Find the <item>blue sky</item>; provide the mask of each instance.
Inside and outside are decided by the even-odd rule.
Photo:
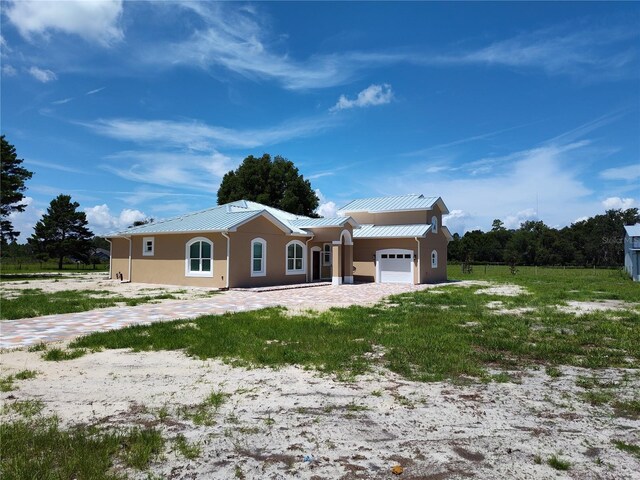
[[[442,196],[452,213],[446,221],[454,232],[489,227],[495,217],[516,228],[522,220],[538,218],[555,227],[612,209],[640,205],[640,3],[248,3],[83,1],[85,2],[2,2],[2,130],[35,175],[28,184],[28,209],[12,218],[24,241],[52,198],[64,192],[82,205],[96,234],[116,230],[144,217],[164,218],[214,205],[221,176],[249,155],[278,154],[292,160],[321,196],[320,214],[329,215],[352,198],[413,193]]]

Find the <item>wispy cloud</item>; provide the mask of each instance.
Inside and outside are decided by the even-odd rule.
[[[17,72],[16,68],[9,64],[5,64],[3,65],[2,66],[2,75],[10,77],[16,76],[18,72]]]
[[[223,175],[236,165],[231,158],[217,152],[210,155],[158,152],[124,151],[107,157],[112,163],[101,165],[102,168],[126,180],[131,181],[167,187],[184,188],[192,190],[215,191]],[[127,166],[120,166],[123,162]]]
[[[71,97],[67,97],[69,98],[59,99],[61,100],[52,101],[51,104],[56,105],[60,105],[68,103],[72,101],[74,99]]]
[[[25,39],[32,40],[37,37],[48,38],[52,32],[61,32],[67,34],[78,35],[86,40],[108,46],[123,39],[124,35],[119,25],[123,9],[122,0],[94,0],[90,1],[80,0],[50,1],[21,0],[10,2],[5,10],[8,19]]]
[[[37,80],[43,83],[47,83],[57,79],[57,75],[53,71],[46,69],[42,69],[35,66],[31,66],[28,71],[33,77]]]
[[[373,84],[360,92],[355,99],[348,99],[345,95],[341,95],[337,103],[329,110],[334,111],[372,106],[387,104],[391,102],[393,98],[393,94],[390,84]]]
[[[80,123],[99,134],[113,138],[141,143],[159,143],[169,146],[200,151],[210,151],[221,147],[240,148],[253,148],[264,145],[273,145],[287,140],[314,135],[327,129],[335,127],[338,123],[327,116],[305,118],[289,120],[273,127],[240,130],[217,126],[213,126],[197,121],[144,120],[126,119],[100,119],[90,123]]]
[[[34,165],[39,167],[61,171],[65,172],[85,175],[89,174],[89,170],[82,170],[67,166],[67,165],[60,164],[48,161],[47,162],[29,159],[26,159],[25,162],[28,165]]]
[[[602,178],[609,180],[619,180],[631,182],[637,181],[640,177],[640,163],[633,164],[622,167],[611,168],[601,171],[599,175]]]
[[[451,53],[429,57],[422,57],[421,61],[429,64],[468,65],[478,64],[502,66],[517,68],[531,68],[540,69],[550,75],[565,75],[600,80],[613,79],[633,73],[633,65],[637,63],[637,51],[630,42],[637,38],[640,34],[633,21],[621,22],[614,26],[588,25],[584,19],[582,22],[574,22],[526,33],[510,38],[496,41],[487,46],[465,52]]]
[[[100,92],[104,90],[107,87],[102,87],[100,88],[94,89],[89,91],[84,94],[86,95],[92,95]]]

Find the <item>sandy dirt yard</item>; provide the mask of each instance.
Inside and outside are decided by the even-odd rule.
[[[150,467],[156,478],[251,478],[366,479],[544,478],[607,479],[640,478],[640,461],[614,447],[613,439],[635,444],[640,441],[640,422],[616,416],[609,406],[590,406],[582,397],[584,390],[575,385],[579,376],[592,377],[593,371],[561,367],[562,375],[552,379],[543,368],[519,373],[517,382],[453,384],[449,382],[429,383],[410,382],[382,368],[349,382],[292,367],[277,370],[236,368],[216,360],[200,361],[172,351],[137,353],[119,350],[103,351],[61,363],[43,361],[39,353],[22,350],[1,353],[3,375],[26,369],[39,371],[36,378],[17,382],[17,390],[2,394],[4,404],[37,398],[45,404],[43,415],[56,414],[66,426],[77,423],[117,426],[143,425],[159,427],[167,440],[163,456]],[[212,415],[211,426],[196,425],[182,413],[201,403],[211,392],[227,393],[225,402]],[[608,370],[596,372],[601,381],[618,381],[618,395],[631,397],[640,387],[638,371]],[[179,433],[202,448],[199,458],[190,461],[179,454],[174,442]],[[571,469],[565,473],[552,469],[546,462],[553,454],[571,463]],[[132,478],[147,478],[148,472],[128,472]],[[17,418],[6,407],[1,421]],[[390,472],[396,464],[405,470],[399,477]]]

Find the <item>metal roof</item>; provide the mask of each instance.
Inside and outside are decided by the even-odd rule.
[[[407,210],[428,210],[432,208],[434,204],[438,203],[444,214],[449,212],[440,197],[426,197],[420,194],[409,194],[411,195],[378,197],[359,199],[354,200],[340,209],[340,212],[368,212],[372,213],[379,212],[387,212]]]
[[[230,231],[253,218],[261,215],[266,216],[276,223],[280,223],[283,228],[302,235],[309,235],[304,230],[290,222],[297,220],[304,220],[309,218],[307,217],[293,214],[254,202],[241,200],[200,211],[127,229],[116,233],[115,236],[128,235],[166,233],[197,232],[214,231]]]
[[[626,232],[628,236],[633,237],[640,237],[640,224],[637,224],[633,225],[629,225],[624,227]]]
[[[364,224],[359,230],[354,230],[353,235],[353,239],[378,238],[404,238],[423,237],[431,229],[431,225],[421,224],[399,225],[378,225]]]
[[[339,227],[345,224],[350,222],[357,225],[355,221],[349,217],[324,217],[322,218],[309,218],[293,220],[289,222],[291,225],[303,228],[335,227]]]

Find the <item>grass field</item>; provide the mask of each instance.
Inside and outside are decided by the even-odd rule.
[[[303,315],[295,315],[278,308],[139,326],[103,333],[96,333],[72,342],[71,349],[130,348],[137,350],[168,350],[185,349],[188,354],[201,358],[219,358],[245,365],[278,366],[296,364],[326,372],[355,375],[365,372],[373,365],[376,352],[384,351],[381,362],[386,367],[410,379],[428,381],[467,376],[482,378],[487,375],[487,368],[517,369],[534,365],[569,365],[593,368],[608,367],[638,368],[640,364],[640,308],[638,304],[620,310],[593,312],[578,316],[557,309],[567,301],[619,300],[631,302],[640,300],[640,286],[626,279],[618,271],[560,270],[524,268],[516,275],[510,275],[508,268],[494,268],[491,272],[477,271],[470,278],[512,283],[526,289],[522,295],[477,294],[486,286],[459,287],[454,285],[391,297],[389,303],[371,307],[353,307]],[[488,306],[497,301],[506,313],[498,314]]]
[[[637,421],[640,417],[640,394],[621,395],[640,365],[640,285],[632,283],[617,270],[599,270],[520,268],[515,276],[505,267],[475,267],[472,274],[461,274],[459,266],[450,266],[450,279],[488,281],[468,286],[452,285],[391,297],[388,301],[372,307],[354,307],[296,314],[277,308],[137,326],[91,335],[72,341],[68,350],[46,349],[41,354],[45,360],[70,360],[97,350],[128,348],[138,351],[184,350],[187,354],[201,359],[218,358],[232,365],[270,367],[297,365],[351,380],[380,366],[409,379],[427,382],[449,380],[466,389],[484,382],[518,384],[519,374],[529,368],[545,373],[551,381],[563,379],[563,365],[592,369],[573,384],[581,413],[586,408],[611,408],[610,416]],[[55,418],[39,416],[43,402],[23,400],[8,405],[23,418],[0,424],[3,448],[0,472],[4,478],[124,478],[122,467],[142,471],[167,452],[167,444],[191,463],[197,461],[208,444],[197,440],[189,441],[182,433],[168,437],[161,432],[162,421],[174,414],[200,428],[214,428],[229,394],[214,389],[200,404],[181,407],[174,412],[163,406],[153,424],[117,430],[81,425],[67,429],[60,428]],[[558,453],[533,456],[529,463],[560,471],[578,468]],[[579,315],[558,309],[570,302],[588,302],[607,301],[616,306],[615,310],[587,312]],[[2,379],[5,392],[19,387],[19,382],[35,381],[36,372],[26,370]],[[608,440],[613,448],[637,459],[640,446],[630,436],[623,440]],[[601,379],[598,372],[604,367],[629,369],[615,381]],[[347,406],[344,422],[351,421],[369,408],[353,402]],[[413,409],[410,400],[395,392],[394,400]],[[25,304],[36,303],[37,291],[25,294]],[[230,417],[227,424],[242,432],[244,428]],[[269,414],[261,428],[268,429],[275,421]],[[100,296],[100,292],[81,292],[83,297]],[[486,290],[491,286],[506,286],[506,290]],[[378,390],[369,395],[376,397],[389,394]],[[306,412],[302,429],[310,429]],[[57,297],[48,293],[44,303]],[[472,400],[478,393],[467,395]]]
[[[11,263],[7,261],[3,261],[0,270],[0,276],[15,274],[27,274],[32,273],[55,272],[65,273],[92,272],[109,271],[109,263],[107,262],[94,265],[96,266],[83,264],[63,264],[63,269],[59,271],[57,262],[51,261],[44,262],[26,263],[16,264],[18,263]]]

